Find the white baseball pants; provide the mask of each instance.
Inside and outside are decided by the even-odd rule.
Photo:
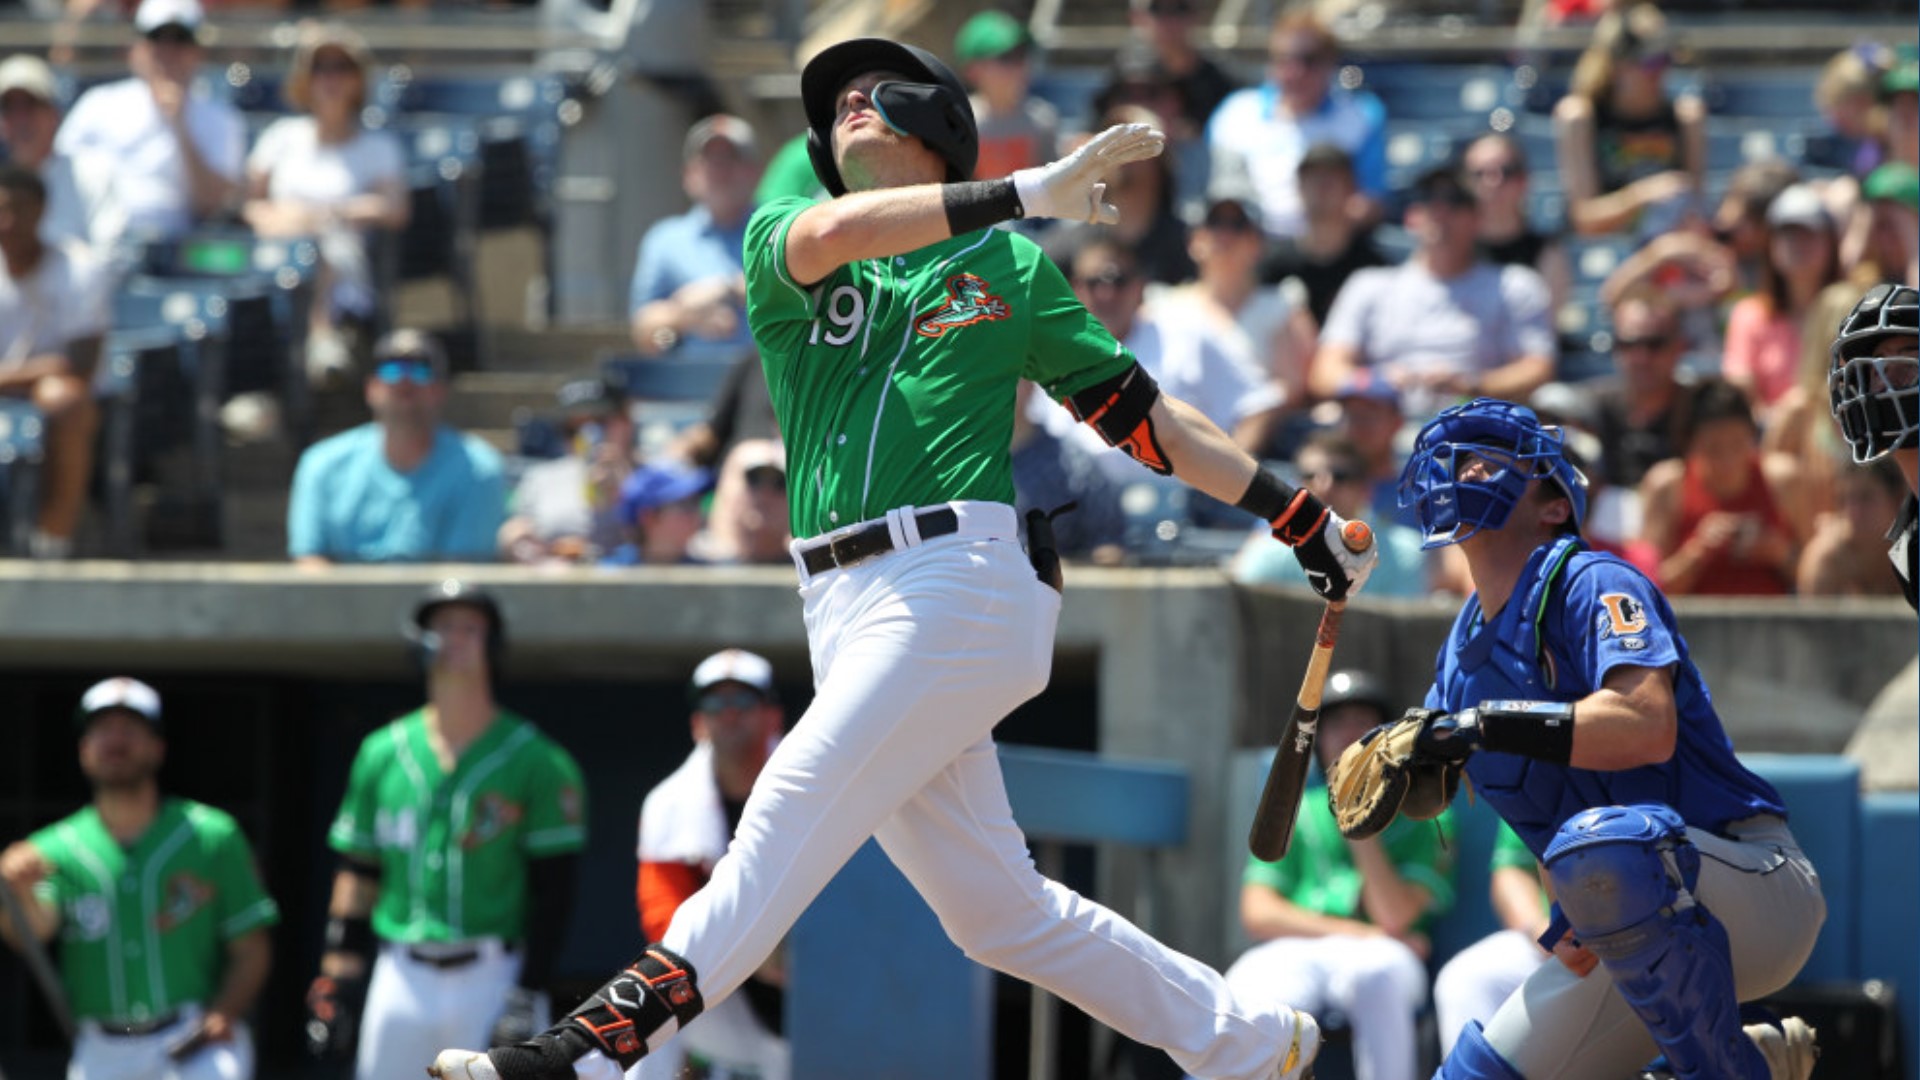
[[[469,943],[481,953],[475,961],[456,967],[438,967],[413,959],[402,945],[383,941],[373,968],[362,1016],[354,1080],[382,1080],[418,1074],[446,1046],[486,1046],[494,1023],[502,1012],[506,992],[519,977],[522,957],[494,938]],[[535,1030],[541,1030],[550,1018],[536,1015]]]
[[[970,958],[1040,985],[1137,1041],[1161,1047],[1192,1075],[1230,1080],[1270,1080],[1292,1036],[1292,1015],[1273,1002],[1236,1001],[1217,972],[1158,943],[1123,919],[1038,874],[1011,813],[990,732],[1009,711],[1041,690],[1048,681],[1060,596],[1039,581],[1018,541],[1014,511],[1002,504],[956,503],[960,532],[922,543],[890,513],[901,551],[804,580],[801,588],[816,685],[815,701],[770,759],[749,797],[730,852],[717,864],[709,884],[680,907],[662,944],[689,960],[709,1004],[730,995],[779,942],[802,911],[870,834],[925,898],[950,936]],[[617,1080],[620,1071],[597,1052],[575,1065],[582,1078]]]
[[[1344,1013],[1352,1032],[1355,1080],[1415,1080],[1417,1049],[1415,1019],[1427,996],[1425,965],[1408,946],[1392,938],[1336,935],[1316,938],[1281,937],[1251,947],[1225,973],[1227,985],[1240,1000],[1284,1003],[1316,1014],[1333,1007]]]
[[[787,1080],[791,1074],[791,1054],[787,1041],[763,1027],[745,997],[737,995],[709,1005],[696,1020],[661,1049],[651,1053],[625,1074],[628,1080],[677,1080],[689,1059],[701,1061],[708,1070],[700,1074],[715,1080]]]
[[[253,1080],[255,1056],[248,1026],[236,1023],[232,1041],[208,1044],[179,1063],[169,1060],[168,1051],[194,1029],[203,1014],[198,1006],[183,1007],[179,1021],[153,1033],[139,1036],[112,1036],[103,1033],[98,1023],[84,1020],[77,1025],[74,1052],[67,1073],[68,1080]]]

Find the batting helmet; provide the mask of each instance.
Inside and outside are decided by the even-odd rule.
[[[410,621],[403,625],[403,632],[423,670],[430,668],[440,645],[439,636],[428,628],[434,612],[445,606],[464,605],[482,612],[488,620],[487,658],[489,677],[497,677],[506,647],[506,627],[502,610],[493,596],[480,586],[457,579],[449,578],[430,586],[413,607]]]
[[[1831,411],[1858,464],[1873,461],[1895,450],[1920,448],[1920,318],[1920,292],[1902,285],[1880,284],[1868,291],[1842,321],[1830,351],[1829,386]],[[1901,356],[1875,357],[1874,353],[1887,339],[1903,339],[1906,346]]]
[[[1415,509],[1421,525],[1424,550],[1455,544],[1480,530],[1501,528],[1533,478],[1544,478],[1554,483],[1570,499],[1574,529],[1580,528],[1587,512],[1587,479],[1563,454],[1564,435],[1559,428],[1543,425],[1531,408],[1495,399],[1481,398],[1445,410],[1422,428],[1399,483],[1399,506]],[[1469,480],[1459,476],[1469,454],[1495,467],[1490,476]]]
[[[847,189],[835,162],[831,137],[838,93],[850,80],[864,73],[882,71],[904,75],[907,81],[889,81],[878,84],[870,95],[880,119],[899,134],[918,138],[947,162],[947,182],[970,181],[979,156],[977,125],[965,86],[936,55],[917,47],[879,38],[861,38],[838,43],[817,54],[804,68],[801,78],[801,95],[808,125],[807,147],[816,177],[833,197],[845,194]]]
[[[1337,707],[1352,704],[1360,704],[1374,707],[1384,718],[1393,716],[1391,695],[1386,685],[1370,673],[1355,668],[1332,673],[1326,680],[1320,706],[1323,714]]]

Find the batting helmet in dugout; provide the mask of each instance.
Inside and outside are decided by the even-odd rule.
[[[808,125],[807,146],[815,174],[833,197],[847,193],[833,154],[832,139],[837,94],[854,77],[876,71],[898,74],[908,81],[886,81],[875,87],[872,98],[878,117],[896,132],[919,139],[948,163],[947,182],[971,180],[979,152],[977,125],[964,84],[938,57],[924,49],[883,39],[859,38],[832,45],[809,61],[801,75],[801,95]]]

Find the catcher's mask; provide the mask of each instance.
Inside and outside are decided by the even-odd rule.
[[[977,125],[964,84],[937,56],[921,48],[877,38],[859,38],[832,45],[812,58],[801,73],[801,97],[808,125],[807,148],[815,174],[829,194],[837,197],[847,192],[834,157],[832,138],[837,96],[850,80],[864,73],[878,71],[896,72],[913,81],[888,81],[877,84],[869,95],[881,120],[898,133],[919,139],[947,163],[947,182],[971,180],[979,152]]]
[[[1893,451],[1920,448],[1920,298],[1914,288],[1882,283],[1869,290],[1844,319],[1830,348],[1829,385],[1831,411],[1858,464],[1874,461]],[[1872,354],[1888,339],[1901,339],[1907,344],[1901,356],[1876,356]]]
[[[1445,410],[1421,429],[1412,455],[1403,471],[1398,490],[1398,505],[1416,510],[1423,535],[1423,550],[1460,542],[1481,529],[1501,529],[1531,481],[1537,478],[1550,480],[1570,499],[1574,529],[1582,527],[1587,509],[1587,479],[1563,454],[1564,436],[1559,428],[1542,424],[1531,409],[1505,401],[1483,397]],[[1470,461],[1476,459],[1491,467],[1489,474],[1466,480],[1460,475]]]

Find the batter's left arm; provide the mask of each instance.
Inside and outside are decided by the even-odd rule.
[[[1197,409],[1163,391],[1150,410],[1151,421],[1173,474],[1191,486],[1227,504],[1235,504],[1247,490],[1258,467],[1256,461],[1229,436]]]

